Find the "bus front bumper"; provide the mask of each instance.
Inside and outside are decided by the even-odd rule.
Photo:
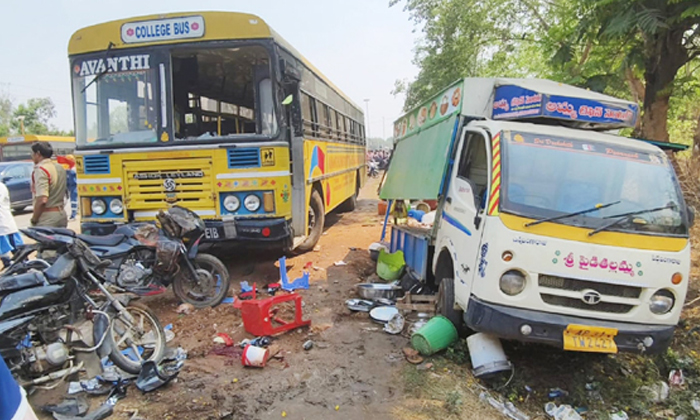
[[[246,241],[267,242],[272,242],[286,239],[291,236],[291,228],[287,220],[283,218],[270,218],[266,219],[240,219],[227,221],[215,220],[205,220],[205,226],[206,226],[204,242]],[[83,222],[81,225],[81,233],[93,235],[107,235],[113,233],[123,223],[107,222]]]
[[[476,331],[491,334],[500,338],[547,344],[562,348],[564,343],[563,334],[569,324],[618,329],[618,332],[614,339],[619,351],[626,352],[655,354],[665,351],[670,344],[676,326],[662,325],[647,325],[619,322],[615,322],[549,313],[505,306],[485,302],[471,295],[467,309],[463,317],[468,327]],[[521,333],[521,328],[524,324],[531,327],[531,332],[528,336]],[[653,344],[646,348],[643,343],[647,337],[653,338]]]

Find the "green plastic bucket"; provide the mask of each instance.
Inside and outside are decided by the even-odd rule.
[[[385,249],[381,249],[379,255],[377,262],[377,275],[382,279],[386,281],[392,281],[398,279],[402,274],[405,264],[403,251],[399,250],[393,253],[389,253]]]
[[[458,338],[458,333],[456,328],[450,320],[443,316],[439,315],[432,318],[422,327],[411,336],[411,343],[414,349],[418,350],[422,355],[430,355],[446,348]]]

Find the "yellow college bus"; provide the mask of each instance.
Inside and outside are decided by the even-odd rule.
[[[312,249],[322,233],[325,214],[334,209],[352,210],[365,174],[365,154],[364,117],[361,109],[256,15],[227,12],[196,12],[147,16],[104,23],[79,30],[71,38],[69,45],[77,147],[77,168],[83,232],[95,234],[108,233],[121,223],[153,221],[157,211],[175,204],[189,208],[205,219],[207,241],[280,242],[301,251]]]
[[[43,135],[18,135],[9,137],[0,137],[0,161],[4,162],[11,161],[31,160],[31,144],[37,141],[50,143],[56,156],[62,156],[74,153],[75,147],[75,137]]]

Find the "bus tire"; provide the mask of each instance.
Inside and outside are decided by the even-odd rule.
[[[313,250],[322,234],[325,221],[325,207],[321,195],[315,188],[312,192],[309,205],[309,230],[307,238],[302,244],[297,247],[295,251],[300,252],[307,252]],[[313,226],[311,224],[313,220]]]
[[[438,293],[436,304],[436,313],[443,316],[451,321],[461,336],[465,329],[463,323],[463,311],[454,308],[455,303],[454,282],[453,278],[443,278],[439,284]]]

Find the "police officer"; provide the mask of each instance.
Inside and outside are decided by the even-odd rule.
[[[66,228],[68,222],[65,210],[65,200],[67,184],[67,178],[66,173],[62,166],[52,161],[53,150],[50,144],[46,142],[36,142],[31,145],[32,159],[35,164],[31,179],[33,199],[33,214],[31,220],[31,226],[61,227]]]

